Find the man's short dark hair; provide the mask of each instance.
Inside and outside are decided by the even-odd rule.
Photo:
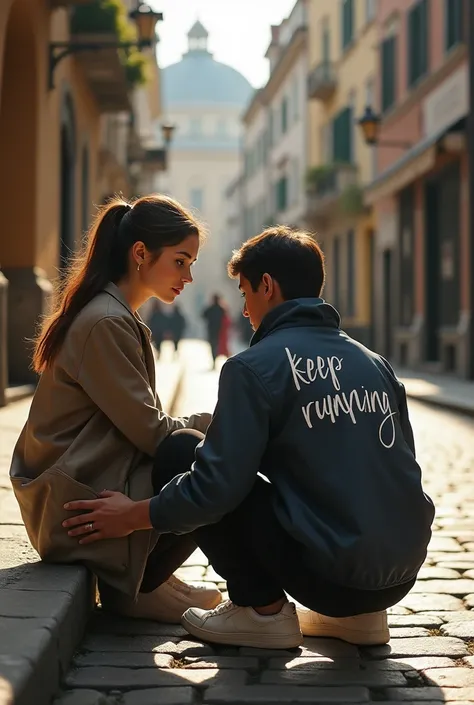
[[[234,278],[240,274],[250,282],[253,291],[257,291],[264,274],[267,273],[278,282],[284,300],[306,297],[320,297],[324,285],[325,275],[324,254],[315,239],[310,233],[283,226],[277,226],[266,229],[260,234],[246,241],[238,250],[234,251],[228,265],[228,275]]]

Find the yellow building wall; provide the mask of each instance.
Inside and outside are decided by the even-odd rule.
[[[60,168],[61,116],[66,95],[71,95],[75,126],[75,202],[74,221],[77,240],[81,237],[82,213],[82,153],[85,143],[89,149],[89,209],[91,217],[99,200],[97,177],[99,148],[99,126],[100,116],[93,97],[79,65],[73,57],[66,58],[57,67],[55,73],[55,90],[48,89],[48,41],[68,41],[68,13],[65,9],[52,12],[48,0],[4,0],[0,7],[0,97],[7,82],[10,87],[2,93],[4,99],[12,96],[12,82],[16,78],[9,73],[3,49],[13,6],[17,4],[15,10],[23,12],[25,27],[23,36],[25,61],[34,58],[31,87],[35,95],[28,105],[34,105],[34,116],[21,116],[21,96],[16,96],[19,108],[16,123],[7,122],[11,135],[2,135],[3,145],[12,152],[3,163],[0,175],[0,184],[6,186],[7,190],[2,189],[5,198],[9,183],[24,182],[24,191],[10,194],[9,204],[4,204],[0,193],[0,202],[6,214],[3,231],[3,243],[0,249],[0,265],[11,267],[40,267],[52,280],[56,277],[59,263],[60,225]],[[34,131],[29,126],[29,118],[36,120]],[[18,87],[25,92],[25,86]]]
[[[309,73],[323,62],[323,47],[322,36],[324,23],[330,28],[330,59],[337,76],[336,89],[332,97],[326,101],[308,99],[308,123],[309,167],[321,165],[326,162],[323,140],[323,128],[332,121],[338,112],[349,105],[352,97],[355,117],[361,116],[366,106],[368,97],[367,84],[372,79],[374,87],[378,60],[376,22],[366,22],[366,0],[354,0],[354,38],[351,46],[342,52],[342,33],[341,2],[334,0],[318,0],[308,3],[308,67]],[[350,218],[336,215],[318,235],[324,246],[327,264],[327,275],[326,295],[328,299],[334,298],[334,275],[332,257],[334,236],[341,237],[341,252],[340,277],[343,282],[347,282],[347,250],[344,246],[348,229],[353,228],[356,234],[355,269],[355,305],[356,315],[352,317],[343,316],[343,325],[350,327],[369,326],[371,313],[371,269],[370,246],[373,228],[371,212]],[[354,161],[359,167],[359,180],[363,185],[373,180],[373,150],[364,143],[359,128],[355,127],[353,134]],[[346,307],[346,290],[342,286],[342,308]]]

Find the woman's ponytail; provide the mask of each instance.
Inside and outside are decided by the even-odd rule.
[[[97,215],[89,231],[87,248],[71,261],[64,276],[57,286],[54,309],[50,316],[45,319],[40,333],[35,343],[33,358],[33,368],[37,373],[41,373],[54,360],[75,317],[106,285],[110,281],[116,281],[127,273],[127,257],[129,246],[120,235],[120,223],[132,208],[124,199],[113,199]]]

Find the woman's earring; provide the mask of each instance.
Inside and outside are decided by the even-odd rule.
[[[140,271],[140,268],[142,263],[138,263],[137,267],[137,271]]]

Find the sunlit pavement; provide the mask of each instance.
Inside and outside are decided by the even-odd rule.
[[[412,592],[398,605],[390,610],[391,639],[390,646],[361,648],[333,640],[306,639],[303,647],[292,652],[264,652],[254,649],[209,646],[190,639],[181,628],[146,622],[104,618],[98,611],[70,671],[64,679],[64,688],[71,692],[60,701],[61,705],[129,705],[203,703],[260,704],[325,702],[354,703],[370,701],[474,702],[474,586],[474,420],[412,402],[410,406],[420,462],[423,468],[426,489],[437,505],[435,528],[427,561]],[[186,414],[196,411],[211,411],[215,403],[221,359],[216,370],[211,370],[211,359],[206,343],[184,341],[180,351],[186,370],[180,398],[174,409],[175,414]],[[214,580],[224,587],[200,552],[196,552],[179,573],[188,580]]]

